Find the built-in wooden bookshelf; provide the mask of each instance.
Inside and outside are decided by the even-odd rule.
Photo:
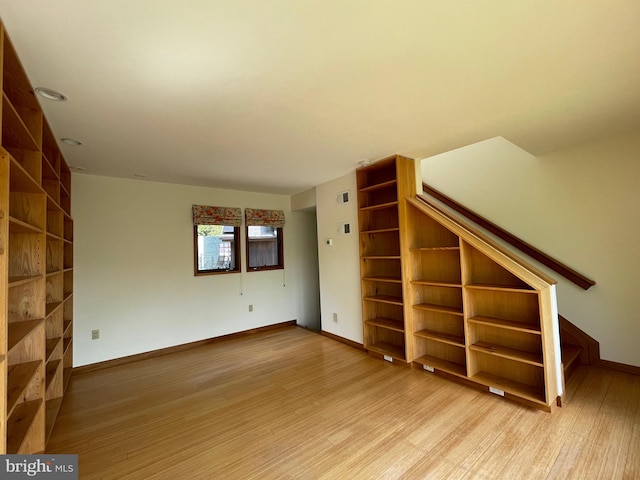
[[[2,289],[0,295],[0,366],[2,373],[0,404],[0,453],[34,453],[43,452],[57,415],[65,389],[65,375],[72,366],[71,340],[73,317],[72,295],[73,289],[73,225],[70,214],[70,173],[10,40],[0,23],[0,54],[2,90],[0,168],[0,278]]]
[[[441,210],[417,200],[413,183],[415,168],[411,160],[396,155],[357,170],[364,336],[364,346],[371,352],[430,371],[444,373],[485,387],[492,392],[519,400],[550,411],[564,389],[560,368],[560,357],[554,281]]]

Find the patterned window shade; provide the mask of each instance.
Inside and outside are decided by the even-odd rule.
[[[259,226],[269,226],[279,228],[285,226],[285,220],[284,211],[280,210],[266,210],[245,208],[245,217],[246,225]]]
[[[192,205],[193,215],[193,221],[194,225],[227,225],[237,227],[241,226],[242,222],[241,208],[222,207],[199,205]]]

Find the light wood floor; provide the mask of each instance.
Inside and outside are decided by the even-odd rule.
[[[48,446],[49,453],[78,453],[81,479],[414,479],[640,479],[640,377],[593,367],[582,367],[569,379],[567,404],[552,414],[534,410],[421,371],[397,367],[332,340],[296,327],[291,327],[200,347],[192,350],[75,376],[72,381]]]

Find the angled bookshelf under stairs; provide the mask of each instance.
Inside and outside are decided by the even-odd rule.
[[[70,215],[70,173],[19,60],[0,23],[0,82],[2,86],[0,168],[0,371],[2,375],[0,386],[0,454],[26,454],[43,452],[57,416],[72,368],[73,278],[73,222]]]
[[[504,396],[513,398],[548,411],[556,405],[564,390],[555,294],[555,281],[437,208],[417,199],[415,188],[415,167],[412,160],[397,156],[389,158],[357,170],[359,205],[364,342],[365,349],[396,363],[411,364],[432,372],[441,372]]]

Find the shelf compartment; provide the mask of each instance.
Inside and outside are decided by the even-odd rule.
[[[47,233],[51,234],[57,238],[62,239],[64,234],[64,214],[60,206],[56,203],[49,197],[47,197],[47,213],[46,217],[47,221],[46,228]]]
[[[73,244],[65,241],[63,243],[63,269],[69,269],[73,268],[74,263],[73,262]]]
[[[397,178],[396,165],[396,158],[393,156],[376,162],[370,165],[357,169],[356,172],[357,187],[359,192],[375,190],[377,188],[383,188],[389,184],[389,182],[395,182]]]
[[[8,338],[7,351],[11,352],[15,346],[21,342],[38,328],[42,323],[44,319],[35,319],[33,320],[27,320],[8,323]]]
[[[45,408],[45,438],[47,442],[52,432],[62,403],[63,397],[61,396],[59,397],[50,399],[46,401]]]
[[[46,361],[48,362],[54,359],[62,358],[62,337],[57,337],[55,338],[51,338],[46,340]]]
[[[464,347],[465,345],[464,336],[460,336],[447,333],[440,332],[433,330],[422,329],[424,330],[415,331],[414,335],[417,337],[423,338],[459,347]]]
[[[44,194],[43,190],[39,184],[24,167],[23,165],[19,163],[16,159],[10,156],[10,191],[13,193],[19,192],[23,193]]]
[[[47,317],[51,315],[61,306],[63,302],[54,302],[50,303],[46,303],[46,315]]]
[[[374,326],[391,330],[399,332],[403,332],[405,331],[403,322],[397,320],[385,318],[376,318],[365,321],[365,325]]]
[[[64,267],[64,251],[62,239],[54,239],[47,235],[46,248],[46,272],[49,274],[62,271]]]
[[[465,366],[436,357],[429,355],[423,355],[413,361],[424,366],[428,366],[441,371],[457,376],[466,378],[466,370]]]
[[[541,331],[539,298],[537,294],[523,291],[503,291],[472,288],[465,286],[465,306],[469,318],[483,317],[494,319],[494,322],[501,323],[505,326],[518,324],[527,329]]]
[[[63,301],[63,288],[64,274],[61,272],[57,272],[46,276],[46,300],[47,306],[50,304],[59,303]],[[47,311],[47,315],[50,313]]]
[[[468,338],[471,350],[483,352],[484,354],[491,355],[540,367],[543,367],[542,344],[541,335],[536,333],[532,334],[527,332],[519,331],[511,329],[497,328],[490,325],[474,323],[469,323]]]
[[[441,339],[436,340],[420,336],[415,336],[414,347],[415,361],[420,364],[430,366],[455,375],[466,377],[466,356],[464,347],[457,344],[443,343]]]
[[[7,454],[31,453],[44,450],[44,438],[39,438],[39,435],[31,435],[32,426],[36,426],[39,422],[38,418],[42,411],[43,400],[42,398],[22,403],[17,406],[7,423]]]
[[[361,258],[361,273],[364,278],[379,277],[402,278],[401,261],[397,258]]]
[[[389,204],[397,201],[398,198],[397,193],[397,181],[390,181],[382,184],[378,184],[370,187],[359,190],[358,201],[358,205],[360,209],[373,208],[379,205]]]
[[[369,233],[365,235],[360,235],[360,251],[362,257],[395,257],[400,258],[400,245],[399,230],[388,230],[378,233]]]
[[[9,366],[7,376],[8,380],[7,397],[7,415],[10,416],[20,400],[35,395],[32,391],[33,385],[33,381],[38,373],[39,369],[42,365],[42,361],[33,361],[31,362],[21,363]]]
[[[72,337],[64,337],[63,340],[63,351],[65,355],[69,350],[69,348],[72,343]]]
[[[481,316],[478,316],[467,319],[470,324],[491,326],[489,327],[499,328],[537,335],[541,335],[540,326],[535,324],[533,325],[521,322]]]
[[[396,188],[397,184],[397,181],[394,177],[393,179],[374,184],[360,188],[358,191],[362,193],[367,193],[379,190],[387,189],[391,187]]]
[[[463,242],[463,257],[465,258],[467,275],[465,284],[484,288],[495,287],[500,287],[517,290],[534,290],[531,286],[479,251],[467,244]]]
[[[411,278],[427,281],[462,285],[460,261],[460,253],[458,249],[414,249],[411,258]]]
[[[69,212],[66,208],[65,211],[67,214],[64,218],[64,233],[63,237],[65,241],[72,242],[73,240],[73,221],[68,215]]]
[[[39,131],[42,126],[42,114],[33,108],[22,108],[14,104],[4,91],[3,93],[2,104],[3,119],[2,117],[2,141],[4,146],[10,151],[9,147],[25,150],[40,151],[40,135]]]
[[[21,281],[11,286],[8,290],[8,323],[26,320],[40,319],[45,317],[44,299],[45,297],[45,281],[43,275],[31,276],[31,281]]]
[[[414,308],[433,310],[453,314],[462,315],[463,309],[462,288],[455,285],[443,284],[437,284],[413,283],[414,293]]]
[[[538,403],[545,403],[546,398],[544,383],[544,368],[508,358],[501,357],[481,351],[470,348],[470,357],[469,376],[471,380],[489,387],[494,387],[516,396]]]
[[[412,227],[407,233],[409,236],[408,240],[410,249],[459,249],[460,245],[459,237],[432,218],[420,211],[414,205],[409,205],[408,212],[408,221]]]
[[[406,360],[404,345],[400,345],[392,343],[386,342],[376,342],[378,343],[369,344],[364,347],[369,350],[376,353],[394,358],[405,362]]]
[[[9,230],[10,234],[44,234],[44,230],[40,228],[18,219],[10,216],[9,219]]]
[[[398,208],[397,201],[389,204],[359,210],[359,230],[362,232],[366,232],[380,230],[387,230],[399,228],[399,223]]]
[[[62,379],[63,378],[59,377],[59,382],[55,381],[57,376],[62,373],[62,369],[60,368],[62,364],[62,359],[51,360],[51,361],[47,363],[46,370],[46,379],[45,386],[46,398],[52,398],[59,397],[62,393]]]
[[[480,372],[470,377],[470,380],[491,388],[496,388],[512,395],[540,404],[545,404],[544,388],[529,385],[486,372]]]

